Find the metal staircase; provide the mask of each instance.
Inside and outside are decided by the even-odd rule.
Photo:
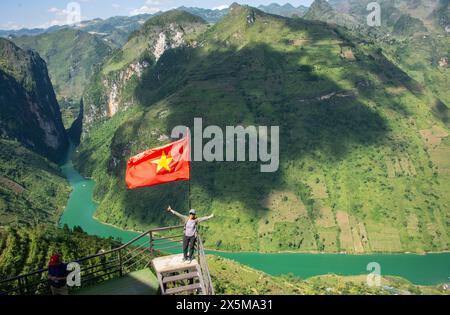
[[[196,260],[194,260],[189,264],[182,261],[183,255],[174,255],[172,256],[157,258],[152,261],[152,264],[156,273],[160,286],[161,294],[166,295],[171,295],[183,293],[196,293],[205,294],[205,288],[201,274],[200,268]]]
[[[183,261],[183,254],[159,257],[152,260],[152,265],[160,284],[161,295],[171,295],[185,293],[196,293],[204,295],[212,295],[214,292],[207,263],[202,240],[199,234],[197,232],[196,252],[198,256],[190,262]]]

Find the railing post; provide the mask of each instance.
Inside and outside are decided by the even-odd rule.
[[[151,230],[149,234],[150,242],[150,253],[153,258],[154,255],[154,250],[153,237],[153,233]]]
[[[24,292],[22,283],[22,279],[20,278],[18,278],[19,289],[20,295],[24,295]]]
[[[122,249],[119,249],[118,253],[119,259],[119,273],[120,277],[123,277],[123,268],[122,253]]]
[[[31,295],[30,293],[30,289],[28,285],[29,283],[28,284],[28,279],[26,275],[25,275],[23,279],[24,279],[25,291],[24,291],[26,295]]]

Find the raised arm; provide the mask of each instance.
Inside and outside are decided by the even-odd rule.
[[[167,211],[180,218],[181,220],[185,221],[189,218],[186,216],[181,214],[174,210],[169,206],[167,209]]]
[[[214,218],[214,214],[211,214],[210,216],[199,218],[197,219],[197,223],[203,222],[211,219]]]

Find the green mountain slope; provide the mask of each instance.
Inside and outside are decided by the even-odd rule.
[[[447,111],[450,103],[450,96],[448,87],[450,78],[448,68],[450,37],[445,31],[445,26],[449,24],[448,20],[450,9],[448,0],[428,0],[406,1],[379,1],[382,11],[382,28],[375,28],[359,27],[358,31],[362,32],[364,39],[380,46],[388,59],[399,67],[415,80],[432,92],[438,100],[430,103],[439,103],[442,111]],[[365,23],[365,19],[368,13],[365,6],[372,1],[336,0],[329,3],[340,13],[355,16],[361,23]],[[338,20],[337,24],[346,26]],[[356,37],[363,38],[359,33]]]
[[[0,136],[18,140],[27,147],[55,161],[63,157],[67,148],[68,142],[66,133],[61,119],[61,115],[54,91],[48,75],[46,64],[37,53],[24,51],[8,40],[0,39]]]
[[[69,195],[70,189],[65,178],[61,173],[58,166],[50,162],[46,159],[20,145],[19,143],[7,140],[0,140],[0,226],[32,226],[42,223],[51,223],[56,224],[65,207]]]
[[[401,39],[385,37],[379,38],[378,45],[382,48],[385,55],[409,75],[433,93],[442,105],[444,110],[447,111],[450,104],[450,91],[448,88],[450,81],[450,73],[448,63],[450,56],[450,36],[441,37],[428,34],[424,36],[412,36],[406,39]]]
[[[76,117],[79,107],[79,101],[86,86],[89,82],[89,80],[94,71],[95,66],[99,64],[111,53],[111,49],[107,43],[99,37],[82,31],[71,29],[63,29],[58,31],[47,33],[37,36],[25,36],[13,39],[15,43],[24,49],[31,49],[37,51],[47,63],[50,76],[59,102],[63,109],[63,115],[66,128],[70,127],[70,125]]]
[[[101,203],[96,215],[101,221],[127,228],[143,230],[151,226],[174,223],[163,211],[169,202],[175,208],[187,208],[187,184],[179,183],[131,191],[126,190],[124,180],[127,159],[138,152],[166,143],[171,130],[176,125],[192,125],[194,117],[202,117],[205,125],[279,125],[281,131],[280,148],[281,164],[278,172],[262,174],[256,163],[193,163],[192,204],[203,214],[214,212],[216,216],[205,232],[206,246],[217,249],[266,251],[387,252],[445,250],[449,247],[449,167],[447,158],[450,147],[447,128],[430,106],[435,99],[385,57],[377,46],[363,40],[355,41],[341,29],[318,22],[272,16],[253,8],[233,5],[228,16],[190,41],[191,45],[166,50],[156,63],[151,63],[137,80],[121,81],[126,97],[119,98],[114,115],[96,115],[109,112],[108,96],[99,89],[86,107],[91,109],[85,122],[90,128],[82,142],[76,162],[84,174],[94,177],[98,184],[94,197]],[[120,60],[112,60],[102,70],[102,75],[125,68],[131,51],[140,51],[139,44],[131,39]],[[105,121],[94,125],[92,121]]]

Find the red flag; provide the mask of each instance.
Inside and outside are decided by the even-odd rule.
[[[129,159],[126,174],[126,181],[128,189],[132,189],[156,185],[171,182],[186,180],[190,180],[189,141],[187,137],[180,140],[162,147],[151,149]]]

